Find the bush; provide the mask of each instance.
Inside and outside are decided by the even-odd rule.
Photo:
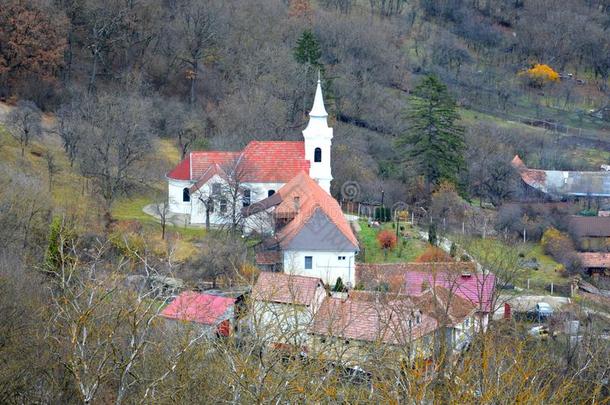
[[[383,222],[387,222],[391,220],[391,212],[390,208],[386,207],[376,207],[374,213],[374,218],[376,221]]]
[[[430,244],[430,245],[435,246],[438,244],[438,241],[436,229],[436,225],[435,223],[431,223],[428,230],[428,240]]]
[[[347,290],[343,283],[342,278],[340,277],[338,277],[334,286],[333,291],[336,292],[344,292]]]
[[[441,249],[435,246],[429,246],[420,256],[415,259],[415,262],[421,263],[440,262],[449,262],[454,261],[451,256]]]
[[[541,244],[545,253],[551,256],[562,265],[564,265],[566,270],[571,273],[578,271],[582,267],[572,239],[566,234],[561,232],[555,228],[549,228],[544,233],[541,239]]]
[[[397,242],[396,235],[392,232],[388,230],[383,230],[377,234],[377,239],[381,248],[385,250],[390,250],[394,248],[395,247]]]

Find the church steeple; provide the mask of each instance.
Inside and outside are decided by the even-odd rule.
[[[317,181],[320,186],[330,193],[330,184],[332,179],[331,168],[331,141],[333,137],[333,129],[328,126],[327,120],[328,114],[324,105],[320,75],[318,71],[318,80],[312,108],[309,114],[309,122],[303,133],[305,141],[305,157],[310,163],[310,169],[309,173],[310,177]]]
[[[316,90],[312,109],[309,114],[310,117],[326,118],[328,115],[325,109],[322,92],[320,74],[318,70],[318,77],[317,86]]]

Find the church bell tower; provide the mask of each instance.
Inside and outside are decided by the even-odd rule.
[[[307,126],[303,131],[305,151],[305,157],[310,163],[309,175],[313,179],[325,190],[330,194],[330,186],[333,178],[331,172],[331,147],[333,135],[333,129],[329,127],[327,121],[328,115],[325,109],[322,92],[320,77],[318,72],[318,81],[313,106],[309,114],[309,122]]]

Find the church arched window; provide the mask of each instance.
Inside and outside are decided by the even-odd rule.
[[[184,188],[183,191],[183,202],[190,202],[190,192],[189,188]]]
[[[322,153],[321,148],[317,147],[319,148],[315,148],[314,153],[314,162],[321,162],[322,160]]]

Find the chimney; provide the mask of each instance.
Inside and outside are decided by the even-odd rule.
[[[299,196],[295,196],[294,199],[294,209],[296,213],[298,213],[300,209],[300,198]]]

